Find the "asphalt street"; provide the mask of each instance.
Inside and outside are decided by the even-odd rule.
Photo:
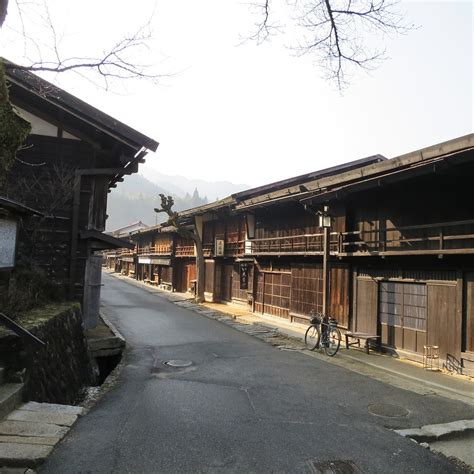
[[[326,461],[348,461],[365,473],[437,473],[456,472],[457,467],[445,459],[396,434],[392,430],[474,417],[474,409],[462,403],[433,395],[421,395],[385,384],[299,352],[282,351],[261,340],[179,306],[138,287],[103,274],[103,310],[126,339],[128,349],[117,385],[84,417],[79,421],[40,470],[45,473],[77,473],[272,472],[318,472],[313,466]],[[192,361],[190,367],[172,368],[163,363],[170,360]],[[373,411],[381,411],[389,416],[374,415]]]

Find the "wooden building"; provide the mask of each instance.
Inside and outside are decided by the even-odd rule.
[[[176,244],[176,236],[172,228],[167,228],[161,225],[157,225],[146,229],[131,233],[131,238],[136,245],[135,252],[135,277],[140,280],[172,290],[174,287],[173,264],[174,258],[174,251]]]
[[[193,223],[201,235],[205,260],[205,300],[240,305],[256,313],[306,324],[311,310],[321,311],[323,306],[323,255],[324,247],[323,230],[318,227],[317,214],[327,205],[331,214],[328,312],[345,329],[379,335],[385,350],[420,360],[425,345],[438,345],[441,359],[451,370],[466,371],[474,365],[474,205],[471,180],[474,175],[474,134],[388,160],[378,155],[235,194],[225,199],[179,213],[184,222]],[[174,289],[186,292],[195,276],[194,244],[175,239],[170,255]]]
[[[472,177],[474,173],[474,135],[467,136],[437,145],[368,167],[360,177],[347,172],[332,182],[320,183],[321,189],[311,191],[302,203],[317,207],[324,203],[334,208],[338,206],[345,209],[346,230],[338,233],[337,259],[350,266],[352,283],[351,326],[354,330],[379,334],[385,347],[415,358],[422,356],[424,345],[439,345],[440,357],[454,369],[460,370],[460,362],[466,367],[474,360],[474,204],[472,197]]]
[[[149,226],[140,221],[138,221],[117,229],[113,231],[107,232],[107,234],[119,239],[130,241],[130,234],[135,232],[149,228]],[[122,251],[123,249],[119,248],[114,251],[107,251],[103,253],[103,264],[110,270],[115,272],[116,271],[121,272],[121,255],[125,256]]]
[[[203,243],[209,254],[206,263],[206,294],[216,301],[239,303],[258,313],[281,317],[297,322],[306,322],[311,309],[322,310],[323,274],[322,270],[323,232],[317,225],[316,213],[328,205],[332,218],[330,241],[330,273],[329,312],[343,328],[380,335],[384,348],[420,360],[425,345],[438,345],[441,359],[454,370],[466,369],[474,359],[474,205],[471,194],[474,171],[474,135],[469,135],[389,160],[376,156],[236,194],[215,209],[211,203],[207,208],[187,211],[203,221]]]
[[[19,200],[43,213],[44,217],[35,220],[21,237],[20,258],[32,261],[45,270],[51,279],[67,297],[82,301],[85,314],[92,303],[96,308],[100,290],[100,261],[94,255],[95,251],[111,248],[133,246],[105,233],[107,194],[126,175],[135,173],[149,150],[155,151],[158,143],[33,74],[9,66],[7,70],[10,98],[19,114],[32,124],[31,134],[18,156],[2,194]]]

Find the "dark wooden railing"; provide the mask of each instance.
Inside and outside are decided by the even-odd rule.
[[[195,255],[195,250],[194,245],[190,245],[180,246],[178,245],[175,250],[175,256],[180,257],[189,257],[187,256],[194,257]]]
[[[323,254],[323,245],[324,233],[318,233],[316,234],[305,234],[279,237],[261,238],[250,240],[245,243],[245,253],[255,255],[274,255]],[[330,240],[331,252],[337,252],[340,246],[340,233],[332,232],[330,235]]]
[[[132,249],[120,248],[121,249],[117,249],[116,255],[119,256],[129,256],[134,255],[135,251],[135,250]]]
[[[474,253],[474,220],[465,220],[440,223],[396,227],[392,226],[384,228],[349,232],[342,233],[342,246],[340,253],[345,254],[363,255],[372,254],[388,255],[393,254],[417,254]]]
[[[172,246],[169,244],[164,244],[162,245],[149,246],[141,247],[138,250],[138,255],[170,255],[172,252]]]
[[[330,232],[330,252],[341,256],[350,255],[358,256],[371,255],[422,254],[451,254],[474,253],[474,220],[465,220],[431,224],[404,226],[397,227],[393,226],[377,229],[343,232]],[[245,255],[318,255],[323,253],[323,233],[305,234],[290,236],[253,239],[245,242]]]
[[[244,254],[245,246],[245,240],[241,240],[243,241],[230,242],[226,242],[224,245],[224,255],[227,256],[239,256]]]

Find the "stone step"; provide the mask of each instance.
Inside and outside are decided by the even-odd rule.
[[[71,427],[84,410],[80,407],[43,403],[29,402],[20,406],[7,415],[4,420],[0,421],[0,466],[11,468],[35,468],[43,462],[52,451],[54,447],[68,432]]]
[[[23,384],[19,383],[15,384],[11,383],[0,385],[0,419],[2,419],[6,416],[18,406],[22,403],[22,394]]]

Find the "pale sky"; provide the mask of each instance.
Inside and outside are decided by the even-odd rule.
[[[64,55],[93,55],[144,22],[155,8],[151,25],[154,40],[145,55],[137,60],[155,65],[155,70],[169,75],[155,85],[142,81],[116,85],[115,92],[106,92],[74,73],[42,76],[73,94],[160,142],[157,154],[151,154],[141,171],[145,176],[150,167],[165,173],[209,180],[224,180],[256,186],[378,153],[390,157],[473,132],[474,119],[473,90],[474,75],[473,46],[474,1],[404,1],[401,6],[406,22],[419,26],[406,35],[385,40],[388,59],[370,74],[358,72],[342,95],[334,85],[321,78],[323,73],[310,57],[295,57],[287,47],[291,37],[278,37],[260,46],[253,43],[240,44],[255,20],[248,12],[246,3],[230,0],[142,0],[133,4],[120,0],[83,1],[79,2],[48,0],[49,12]],[[22,30],[13,10],[2,31],[2,56],[24,63],[25,49],[12,30]],[[26,28],[44,51],[51,34],[36,17],[33,28],[24,17]]]

